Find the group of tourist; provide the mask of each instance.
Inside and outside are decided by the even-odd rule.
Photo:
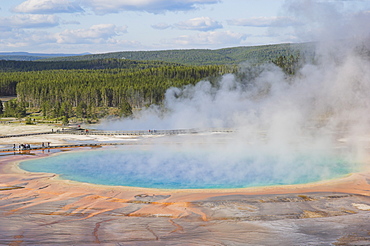
[[[18,149],[16,145],[17,144],[13,144],[13,150],[29,150],[31,149],[31,145],[29,144],[19,144],[18,147]],[[44,143],[43,141],[41,144],[41,148],[46,148],[50,147],[50,142]]]
[[[31,149],[31,148],[30,144],[19,144],[18,146],[18,150],[27,150]],[[13,149],[15,150],[16,149],[16,145],[14,143],[13,145]]]
[[[43,149],[45,147],[46,147],[44,142],[43,141],[41,145]],[[47,147],[50,147],[50,142],[47,142]]]

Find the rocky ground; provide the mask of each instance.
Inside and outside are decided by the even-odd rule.
[[[13,163],[26,159],[45,156],[49,154],[37,151],[25,155],[11,154],[0,156],[0,245],[180,245],[366,245],[370,245],[370,173],[355,174],[344,179],[305,185],[226,190],[165,190],[122,187],[101,186],[62,180],[53,174],[29,173],[19,169]],[[47,139],[29,139],[34,143],[51,140]],[[69,139],[64,134],[61,142]]]
[[[280,195],[238,195],[216,196],[196,201],[189,201],[180,206],[167,201],[172,195],[138,194],[129,199],[121,199],[114,196],[103,196],[92,193],[71,194],[67,193],[57,193],[44,197],[33,189],[50,193],[48,186],[28,188],[27,182],[19,185],[20,189],[8,190],[12,187],[3,187],[0,192],[0,206],[2,213],[0,220],[0,244],[15,245],[91,245],[95,244],[122,245],[370,245],[370,227],[368,222],[370,218],[370,200],[368,196],[339,193],[312,193]],[[182,210],[180,214],[172,213],[175,209]]]

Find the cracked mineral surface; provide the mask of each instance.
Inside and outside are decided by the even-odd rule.
[[[370,245],[370,172],[355,173],[344,178],[308,184],[238,189],[186,190],[172,190],[111,186],[104,186],[81,183],[60,179],[57,175],[45,173],[30,173],[18,168],[16,163],[20,161],[49,155],[48,152],[35,151],[32,155],[5,155],[0,157],[0,245],[165,245],[343,245]]]
[[[29,173],[18,169],[14,163],[21,160],[37,156],[19,156],[15,155],[1,158],[0,187],[0,244],[11,245],[96,245],[102,244],[123,245],[370,245],[370,239],[370,186],[368,182],[370,174],[365,173],[355,174],[342,179],[303,185],[299,185],[223,190],[167,190],[127,187],[101,186],[62,180],[53,174],[39,173]]]

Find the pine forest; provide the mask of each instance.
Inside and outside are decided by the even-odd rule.
[[[182,87],[206,79],[214,83],[223,75],[227,73],[241,74],[238,69],[239,58],[231,62],[230,58],[218,57],[214,63],[207,50],[196,52],[190,49],[187,53],[182,51],[180,57],[174,57],[170,60],[152,60],[153,52],[142,52],[139,60],[108,58],[96,55],[96,59],[84,59],[69,57],[64,60],[60,58],[55,60],[18,61],[14,60],[0,60],[0,97],[11,96],[16,97],[0,104],[0,116],[22,118],[40,115],[45,119],[63,120],[65,124],[72,117],[90,121],[109,116],[123,117],[131,115],[133,111],[154,104],[162,104],[166,90],[171,87]],[[255,65],[268,62],[272,62],[279,66],[288,74],[293,74],[300,57],[296,49],[287,49],[286,45],[276,45],[275,50],[270,47],[261,47],[259,60],[252,56]],[[162,57],[169,57],[176,54],[172,51],[161,51]],[[192,58],[194,63],[182,62],[190,60]],[[239,48],[232,48],[231,52]],[[222,53],[228,53],[224,49]]]

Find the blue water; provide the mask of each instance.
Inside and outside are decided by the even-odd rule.
[[[322,155],[306,155],[302,154],[286,158],[270,155],[257,155],[246,153],[238,156],[232,155],[223,155],[209,151],[176,151],[170,150],[162,152],[154,150],[115,149],[113,150],[92,150],[81,152],[70,152],[40,159],[31,160],[20,163],[22,169],[33,172],[43,172],[60,174],[62,178],[72,180],[96,184],[154,188],[175,189],[235,188],[277,185],[300,184],[336,178],[358,170],[358,166],[354,165],[344,158]]]

